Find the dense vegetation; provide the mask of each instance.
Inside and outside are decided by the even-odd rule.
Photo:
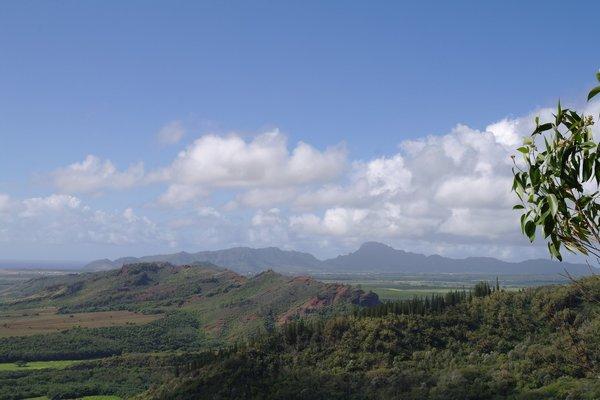
[[[72,399],[95,395],[117,395],[124,398],[133,395],[149,388],[152,384],[156,384],[175,377],[176,365],[182,361],[178,355],[128,355],[93,361],[82,361],[69,368],[61,369],[46,369],[33,372],[25,371],[0,372],[0,399],[13,400],[42,396],[46,396],[51,399]]]
[[[173,266],[169,264],[146,263],[126,266],[116,271],[39,278],[15,284],[0,293],[0,309],[11,322],[26,315],[26,321],[55,321],[46,317],[58,312],[77,321],[81,311],[105,319],[107,324],[111,323],[111,311],[128,310],[137,313],[156,313],[158,319],[143,325],[106,326],[101,321],[93,328],[77,327],[76,322],[67,329],[28,336],[9,336],[0,338],[0,362],[17,362],[21,365],[31,361],[54,360],[88,360],[110,357],[105,359],[41,370],[8,368],[0,373],[0,399],[20,399],[42,395],[57,399],[76,398],[86,395],[133,395],[178,374],[179,365],[187,365],[199,357],[193,353],[228,346],[234,342],[274,330],[278,324],[305,316],[325,316],[348,312],[355,307],[379,303],[377,296],[349,286],[322,283],[308,277],[292,278],[269,271],[248,278],[211,265]],[[217,357],[213,352],[202,354],[200,360]],[[21,334],[26,335],[32,333],[25,324]],[[156,361],[156,353],[161,353],[160,362]]]
[[[591,399],[600,398],[600,277],[591,277],[566,286],[549,286],[509,292],[483,282],[472,288],[379,304],[376,298],[346,286],[323,284],[309,278],[288,278],[269,271],[252,278],[223,277],[223,270],[201,271],[165,266],[157,269],[147,266],[84,276],[86,281],[73,291],[63,290],[81,277],[68,277],[64,280],[28,282],[22,297],[4,307],[17,309],[27,303],[77,307],[79,299],[92,306],[93,293],[106,299],[133,298],[128,307],[156,306],[160,302],[165,315],[149,324],[70,329],[57,333],[0,339],[0,362],[26,362],[34,360],[86,360],[55,369],[34,370],[18,369],[0,371],[0,399],[19,399],[43,395],[56,399],[70,399],[88,395],[114,395],[144,399],[359,399],[533,399],[548,398]],[[175,281],[188,285],[180,292],[169,289]],[[176,305],[171,307],[166,293],[171,293]],[[187,290],[194,284],[201,294]]]
[[[178,311],[171,313],[165,317],[146,325],[113,327],[88,329],[84,328],[76,328],[57,333],[17,337],[0,338],[0,362],[44,360],[83,359],[104,357],[126,353],[136,353],[160,351],[185,350],[190,351],[197,350],[209,344],[199,327],[198,319],[189,312]]]
[[[408,314],[392,312],[380,316],[352,315],[292,322],[218,359],[188,365],[181,376],[161,387],[153,389],[138,397],[146,399],[501,399],[595,399],[600,398],[600,278],[592,276],[575,285],[547,287],[511,292],[491,289],[482,296],[470,296],[446,307],[443,312],[433,310]]]

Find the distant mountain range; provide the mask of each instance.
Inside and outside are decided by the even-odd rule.
[[[104,259],[93,261],[83,268],[87,271],[101,271],[119,268],[126,264],[142,262],[167,262],[177,266],[201,262],[206,262],[225,267],[242,274],[255,274],[268,269],[283,273],[322,273],[361,272],[425,274],[440,273],[469,274],[524,275],[553,275],[564,273],[565,269],[572,275],[588,275],[592,272],[586,264],[561,263],[543,259],[528,260],[515,263],[507,262],[488,257],[472,257],[461,259],[448,258],[437,255],[427,256],[395,249],[382,243],[366,242],[356,252],[321,261],[309,253],[282,250],[276,247],[258,248],[239,247],[222,250],[191,253],[183,252],[171,254],[138,257],[125,257],[114,260]]]
[[[296,273],[316,271],[322,270],[322,262],[310,254],[293,251],[286,251],[273,247],[255,249],[246,247],[238,247],[215,251],[205,251],[194,253],[181,252],[172,254],[147,256],[137,258],[133,257],[125,257],[114,260],[104,259],[93,261],[85,266],[83,270],[94,271],[99,271],[119,268],[126,264],[142,262],[167,262],[174,265],[184,265],[200,262],[209,263],[230,269],[236,272],[244,274],[255,274],[270,269],[278,272],[289,273]]]

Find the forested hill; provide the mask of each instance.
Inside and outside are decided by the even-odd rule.
[[[210,263],[228,268],[242,274],[255,274],[268,269],[287,274],[301,274],[341,272],[353,272],[429,274],[436,273],[505,275],[555,275],[564,273],[565,269],[571,274],[577,276],[590,275],[592,270],[586,265],[582,264],[561,263],[544,259],[528,260],[516,263],[512,263],[486,257],[474,257],[462,259],[453,259],[437,255],[427,256],[395,249],[382,243],[366,242],[357,251],[326,260],[319,260],[311,254],[284,250],[273,247],[257,249],[240,247],[223,250],[192,253],[183,252],[172,254],[148,256],[138,258],[126,257],[112,261],[107,259],[93,261],[86,266],[84,270],[93,271],[108,270],[118,268],[125,264],[139,262],[168,262],[175,265],[182,265],[197,262]]]
[[[549,286],[510,292],[483,287],[468,294],[456,292],[423,300],[407,300],[387,304],[350,316],[293,322],[242,347],[190,359],[179,371],[178,377],[137,397],[146,400],[214,400],[259,399],[263,400],[338,399],[470,400],[491,399],[535,400],[540,399],[600,399],[600,277],[591,277],[569,286]]]
[[[15,312],[28,309],[54,309],[60,314],[123,310],[168,317],[174,313],[184,313],[194,320],[205,338],[214,342],[245,338],[268,325],[276,325],[297,317],[331,313],[358,306],[371,306],[379,304],[378,295],[354,287],[337,284],[326,284],[307,277],[287,277],[269,270],[249,278],[210,264],[176,266],[166,263],[127,264],[120,269],[103,272],[74,274],[37,278],[15,285],[0,292],[0,312]],[[149,351],[157,350],[150,347],[142,350]]]

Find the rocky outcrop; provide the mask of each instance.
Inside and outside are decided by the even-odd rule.
[[[284,324],[289,321],[298,317],[304,317],[317,314],[329,307],[341,306],[345,303],[355,305],[361,307],[372,307],[381,303],[377,295],[372,292],[367,292],[347,285],[329,284],[323,294],[311,298],[301,305],[289,310],[278,318],[277,323]],[[306,283],[315,282],[311,277],[298,277],[294,280],[301,280]]]

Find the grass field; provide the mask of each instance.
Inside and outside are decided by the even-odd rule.
[[[486,281],[494,286],[496,282],[496,276],[478,275],[440,274],[407,275],[403,274],[379,274],[375,273],[363,274],[354,274],[325,275],[317,276],[321,281],[329,283],[341,283],[356,286],[366,291],[373,291],[383,300],[396,300],[427,296],[434,293],[441,294],[455,290],[467,290],[480,281]],[[543,276],[509,275],[499,276],[499,284],[503,290],[518,290],[524,287],[550,284],[565,283],[555,278]]]
[[[19,310],[18,312],[0,313],[0,337],[21,336],[55,332],[75,327],[86,327],[91,328],[123,325],[132,324],[144,324],[155,320],[161,317],[160,315],[149,315],[127,311],[109,311],[67,314],[57,314],[55,309],[49,308],[37,309]]]
[[[18,365],[15,363],[0,363],[0,371],[25,371],[29,370],[50,369],[60,369],[68,367],[82,360],[62,360],[58,361],[38,361],[28,362],[22,365]]]

